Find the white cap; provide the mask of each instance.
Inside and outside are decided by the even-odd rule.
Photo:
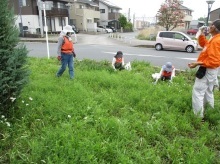
[[[72,26],[68,25],[67,25],[63,28],[63,32],[66,34],[68,32],[74,32],[72,28]]]

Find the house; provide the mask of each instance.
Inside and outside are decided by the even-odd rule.
[[[89,0],[78,0],[71,3],[70,10],[70,22],[71,26],[73,24],[81,31],[94,31],[94,30],[97,26],[98,21],[99,23],[100,18],[100,14],[98,1],[96,0],[93,1]]]
[[[114,5],[110,4],[110,2],[104,2],[104,0],[44,0],[43,2],[40,0],[9,0],[9,4],[14,10],[16,16],[17,14],[16,24],[20,29],[22,34],[25,28],[25,33],[37,34],[41,34],[42,38],[45,31],[45,21],[47,25],[48,32],[54,33],[58,33],[62,30],[65,25],[70,24],[74,25],[82,31],[88,31],[97,28],[97,24],[101,24],[101,14],[103,10],[100,11],[100,4],[103,6],[108,5],[106,8],[106,13],[108,17],[105,20],[109,25],[112,21],[115,28],[119,26],[118,19],[120,14],[119,13],[120,8]],[[45,12],[46,16],[44,15],[43,4],[45,4],[46,8]]]
[[[182,26],[186,29],[189,29],[190,25],[190,23],[192,20],[192,12],[194,11],[182,5],[180,5],[180,9],[184,12],[185,16],[182,21],[183,21],[183,22]]]
[[[120,27],[119,21],[118,20],[120,17],[120,10],[123,9],[119,7],[107,0],[99,0],[100,19],[99,24],[99,25],[103,25],[103,26],[107,25],[115,27],[117,29],[121,28]]]
[[[150,22],[146,20],[140,20],[136,19],[134,23],[134,28],[139,30],[144,29],[150,26]]]
[[[213,21],[217,19],[220,19],[220,8],[218,8],[210,12],[210,21]]]
[[[9,0],[9,4],[14,10],[15,15],[17,15],[16,24],[20,29],[22,32],[22,26],[28,34],[29,33],[34,34],[39,33],[43,33],[44,29],[43,28],[45,24],[45,19],[47,24],[48,30],[48,32],[60,32],[67,23],[68,21],[68,10],[66,5],[68,0],[56,0],[52,1],[50,8],[50,9],[45,11],[46,15],[46,17],[44,17],[44,13],[42,9],[41,11],[40,8],[43,8],[42,3],[39,3],[39,0]],[[44,2],[47,3],[47,1]]]
[[[190,22],[189,29],[197,29],[202,26],[206,24],[204,23],[206,22],[197,20],[193,20]]]

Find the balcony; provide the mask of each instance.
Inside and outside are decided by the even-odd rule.
[[[191,22],[192,20],[192,16],[190,15],[186,15],[183,20],[185,22]]]
[[[111,20],[118,20],[120,16],[120,13],[109,13],[108,15],[108,19]]]
[[[53,8],[51,9],[53,10],[47,10],[46,13],[47,16],[60,17],[68,17],[68,10],[67,9]]]

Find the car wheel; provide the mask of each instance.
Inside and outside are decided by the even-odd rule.
[[[156,50],[158,51],[163,49],[162,45],[160,44],[156,44],[155,47]]]
[[[192,46],[187,46],[186,49],[187,52],[190,53],[194,52],[194,47]]]

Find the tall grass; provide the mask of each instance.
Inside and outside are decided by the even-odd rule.
[[[194,79],[194,72],[178,73],[174,80],[173,84],[161,81],[156,85],[152,84],[151,74],[159,71],[159,68],[153,68],[149,63],[136,61],[132,62],[133,71],[113,71],[107,61],[96,62],[91,60],[75,61],[75,79],[70,81],[67,69],[61,78],[54,77],[59,67],[59,62],[54,58],[50,60],[46,59],[30,58],[29,67],[31,71],[30,83],[24,90],[21,97],[16,98],[18,109],[14,110],[10,117],[5,118],[1,118],[0,126],[1,131],[0,136],[0,163],[10,163],[14,164],[23,163],[86,163],[84,164],[93,163],[135,163],[139,164],[152,163],[219,163],[220,159],[219,153],[220,149],[220,127],[219,123],[220,117],[220,105],[219,100],[220,96],[219,92],[215,91],[216,104],[215,109],[206,111],[206,123],[201,123],[200,119],[194,116],[191,105],[191,92]],[[8,127],[6,122],[11,123]]]

